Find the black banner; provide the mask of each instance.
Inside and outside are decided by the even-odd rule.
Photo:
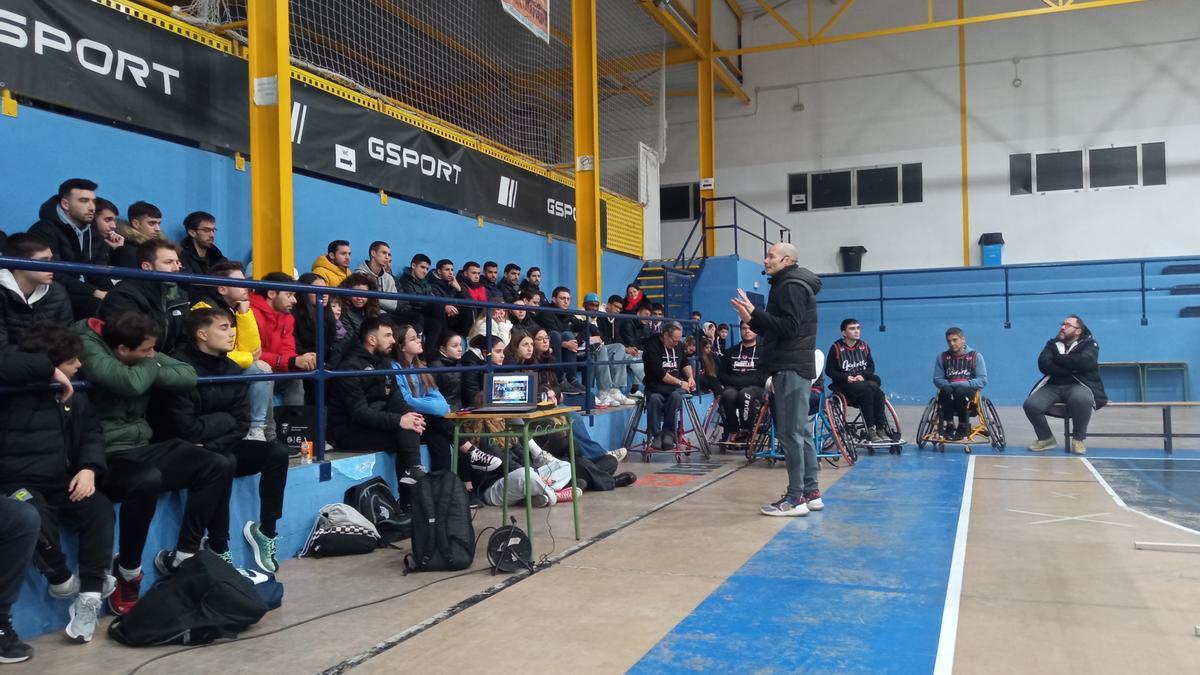
[[[29,98],[228,150],[248,153],[249,103],[247,61],[99,4],[82,0],[0,0],[0,85]],[[294,167],[351,183],[359,184],[500,222],[573,240],[575,235],[574,189],[313,87],[293,81],[292,130]]]
[[[180,137],[193,139],[229,150],[246,151],[248,147],[248,70],[245,61],[106,7],[88,1],[0,0],[0,83],[20,95]]]
[[[307,85],[293,82],[293,160],[296,167],[349,182],[366,185],[495,220],[573,240],[575,232],[573,188],[519,168],[394,118],[362,107]]]

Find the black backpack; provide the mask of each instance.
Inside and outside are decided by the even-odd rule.
[[[159,580],[128,614],[114,620],[108,630],[110,637],[122,644],[130,646],[150,646],[170,644],[194,645],[206,644],[223,637],[235,637],[260,620],[268,612],[268,606],[255,590],[255,584],[210,551],[202,550],[182,563],[175,573]]]
[[[383,542],[390,543],[409,538],[412,533],[412,518],[401,510],[387,483],[382,477],[376,476],[347,490],[344,496],[344,503],[354,508],[375,525]]]
[[[407,571],[463,570],[471,566],[475,552],[475,535],[471,519],[468,494],[463,484],[456,475],[445,470],[437,470],[426,475],[413,489],[412,524],[412,553],[404,558]]]

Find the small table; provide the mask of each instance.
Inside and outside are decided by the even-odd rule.
[[[461,437],[466,436],[483,439],[504,438],[520,438],[525,472],[525,505],[527,521],[527,534],[533,544],[533,516],[531,498],[531,473],[530,454],[528,446],[531,439],[565,431],[568,435],[569,461],[571,468],[571,486],[573,493],[577,487],[575,445],[572,432],[573,420],[570,414],[582,410],[577,406],[560,406],[552,408],[541,408],[526,412],[451,412],[444,417],[453,423],[453,437],[451,471],[456,472]],[[464,432],[461,428],[465,421],[502,420],[506,430],[498,432]],[[581,539],[578,505],[580,499],[572,498],[572,505],[576,540]],[[503,455],[503,467],[506,495],[509,468],[507,449]],[[507,498],[502,505],[501,527],[507,522]]]

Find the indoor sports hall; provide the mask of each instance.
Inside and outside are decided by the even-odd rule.
[[[1194,0],[287,0],[0,0],[0,637],[0,671],[18,673],[454,673],[466,670],[601,673],[1200,673],[1200,252],[1200,8]]]

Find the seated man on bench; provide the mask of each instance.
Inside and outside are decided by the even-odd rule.
[[[724,441],[730,441],[737,434],[751,431],[750,427],[754,424],[764,394],[767,375],[763,368],[763,350],[757,335],[745,321],[740,326],[741,342],[727,350],[720,362],[720,382],[725,387],[721,394],[720,403],[724,416]]]
[[[860,408],[867,430],[866,443],[879,443],[892,442],[886,431],[886,413],[880,377],[875,374],[875,366],[869,345],[860,339],[861,327],[859,320],[848,318],[842,321],[840,326],[842,338],[833,343],[827,355],[826,373],[830,378],[832,391],[842,394],[849,405]]]
[[[1104,406],[1108,402],[1099,373],[1099,346],[1084,322],[1077,315],[1069,315],[1063,321],[1056,337],[1047,341],[1038,358],[1038,366],[1044,377],[1036,384],[1022,406],[1037,435],[1037,440],[1027,448],[1032,452],[1041,452],[1056,447],[1057,443],[1046,420],[1046,415],[1058,403],[1065,405],[1065,415],[1071,419],[1072,453],[1082,455],[1086,452],[1084,441],[1092,412]]]
[[[948,349],[940,354],[934,363],[933,382],[938,389],[938,399],[944,428],[938,431],[948,440],[960,440],[970,435],[969,406],[976,393],[987,385],[987,372],[984,357],[966,344],[963,330],[958,327],[950,327],[945,334]],[[958,421],[956,427],[954,420],[956,416]]]
[[[682,327],[678,322],[668,321],[663,323],[662,332],[648,339],[644,345],[642,357],[645,370],[645,378],[647,418],[647,433],[650,438],[650,447],[655,450],[671,451],[676,447],[675,428],[677,416],[684,399],[684,394],[697,391],[691,365],[687,362],[682,344]]]

